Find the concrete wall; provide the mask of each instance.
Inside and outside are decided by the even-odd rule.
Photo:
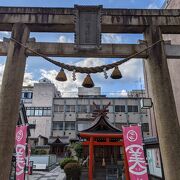
[[[52,122],[51,117],[28,117],[28,121],[30,124],[34,124],[36,125],[35,129],[32,129],[31,132],[31,136],[32,138],[36,138],[40,135],[44,136],[45,137],[49,138],[51,134],[51,126]]]
[[[101,88],[99,87],[94,87],[89,89],[88,87],[88,89],[83,87],[78,87],[78,94],[79,96],[88,95],[101,95]]]
[[[145,110],[141,110],[140,107],[140,98],[109,98],[103,97],[105,98],[55,98],[54,101],[54,105],[58,105],[63,106],[64,111],[62,112],[53,112],[54,116],[53,117],[53,122],[58,122],[60,121],[64,123],[64,128],[61,130],[53,130],[52,136],[69,136],[69,138],[76,138],[76,133],[78,129],[79,125],[82,129],[82,127],[86,127],[86,128],[93,122],[92,113],[91,111],[90,113],[90,106],[92,106],[94,101],[97,105],[100,105],[102,110],[102,107],[106,105],[110,102],[112,104],[108,107],[109,111],[107,114],[108,118],[109,118],[108,121],[115,125],[120,126],[125,124],[146,123],[148,123],[149,116],[147,115],[147,111]],[[65,123],[67,122],[75,122],[75,130],[66,130],[65,127]],[[128,112],[127,107],[129,105],[139,106],[138,107],[139,111],[137,112]],[[117,105],[124,105],[125,107],[125,112],[115,112],[115,106]],[[87,113],[83,112],[78,112],[78,108],[76,107],[79,105],[87,106]],[[71,105],[75,106],[75,112],[66,112],[66,105]],[[146,132],[144,135],[148,135]]]
[[[33,89],[31,87],[31,89],[33,92],[33,98],[30,100],[28,100],[24,99],[25,107],[50,107],[52,112],[53,100],[53,98],[57,95],[57,91],[55,87],[51,82],[46,79],[42,79],[39,83],[35,83]],[[30,116],[29,115],[28,120],[30,124],[34,124],[36,125],[35,129],[31,129],[31,136],[32,138],[36,138],[40,135],[49,138],[51,135],[52,115],[52,113],[51,114],[50,116]],[[26,87],[27,88],[23,88],[23,92],[28,91],[30,90]]]
[[[53,99],[55,95],[55,88],[54,84],[50,83],[36,83],[34,84],[33,97],[32,106],[45,106],[49,107],[47,106],[52,106]]]

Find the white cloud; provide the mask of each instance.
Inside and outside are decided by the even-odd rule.
[[[157,3],[159,2],[156,0],[151,0],[150,4],[148,5],[147,9],[159,9],[159,7]]]
[[[72,72],[67,71],[65,70],[68,80],[65,82],[59,82],[55,80],[55,78],[58,73],[58,71],[54,70],[47,70],[41,69],[41,73],[42,77],[44,77],[48,79],[53,83],[54,83],[63,96],[72,96],[77,95],[77,88],[81,86],[86,74],[81,74],[77,73],[76,76],[76,81],[72,81]],[[138,59],[133,59],[125,63],[120,66],[119,67],[122,73],[123,77],[121,80],[121,84],[125,85],[129,84],[132,86],[137,86],[132,88],[140,88],[139,83],[140,83],[140,79],[143,80],[143,71],[142,60]],[[107,72],[109,77],[107,80],[104,77],[104,73],[98,73],[94,75],[92,75],[92,78],[95,84],[95,86],[100,87],[114,87],[113,84],[115,82],[111,82],[113,81],[110,77],[112,70],[111,70]],[[104,63],[102,59],[94,58],[87,58],[85,59],[80,61],[74,64],[74,65],[84,67],[89,67],[100,66],[104,64]],[[110,93],[107,95],[113,96],[117,96],[126,97],[127,95],[127,91],[125,90],[118,90],[114,93]]]
[[[42,79],[43,77],[49,79],[54,85],[55,83],[55,85],[60,92],[61,92],[62,96],[77,96],[77,87],[81,86],[81,82],[79,76],[76,81],[73,81],[72,78],[72,73],[68,71],[64,70],[66,74],[68,80],[66,82],[62,82],[55,80],[55,78],[58,73],[58,71],[54,70],[49,70],[42,69],[40,70],[41,74],[42,78],[41,76]]]
[[[121,65],[120,68],[121,71],[123,76],[127,82],[130,81],[136,81],[140,79],[144,79],[142,78],[144,77],[143,72],[142,59],[132,59],[127,62]]]
[[[37,81],[35,81],[33,76],[32,73],[29,73],[25,72],[24,77],[23,85],[26,86],[31,85],[31,86],[35,83],[37,83]]]
[[[10,36],[11,33],[7,31],[0,31],[0,34],[6,36]]]
[[[11,33],[6,31],[0,31],[0,42],[4,41],[3,40],[3,37],[8,38],[10,37]]]
[[[120,96],[125,97],[127,97],[127,91],[126,90],[122,90],[119,92]]]
[[[1,85],[3,74],[3,73],[5,65],[4,64],[0,64],[0,83]]]
[[[127,90],[120,90],[122,91],[111,92],[110,91],[109,96],[116,97],[127,97],[128,95],[128,94]]]
[[[58,42],[63,43],[71,43],[72,42],[71,38],[68,37],[64,35],[60,35],[58,41]]]
[[[81,74],[77,73],[76,76],[76,81],[73,81],[72,78],[72,72],[71,72],[64,70],[66,74],[68,80],[65,82],[60,82],[55,80],[55,78],[58,73],[58,71],[54,70],[50,70],[40,69],[42,78],[44,77],[48,79],[53,83],[54,83],[58,90],[61,92],[62,96],[77,96],[77,90],[82,84],[84,77],[85,79],[86,74]],[[75,64],[76,66],[87,67],[98,66],[103,64],[104,63],[99,60],[94,58],[87,58],[83,60],[76,63]]]
[[[135,85],[131,83],[138,83],[140,79],[143,80],[143,73],[142,60],[138,59],[133,59],[119,66],[120,71],[121,70],[123,77],[120,81],[123,86],[120,87],[124,90],[121,90],[113,85],[118,82],[116,80],[116,82],[109,77],[113,70],[114,69],[107,71],[108,77],[107,81],[104,77],[104,73],[99,73],[92,75],[92,78],[95,84],[95,86],[99,87],[103,87],[102,91],[106,91],[106,87],[113,87],[111,88],[113,89],[109,91],[115,91],[115,94],[114,92],[107,95],[114,96],[120,96],[125,97],[127,96],[127,92],[123,88],[130,84],[130,86]],[[82,86],[82,83],[86,75],[87,74],[81,74],[77,73],[76,76],[76,81],[72,81],[72,72],[65,70],[68,80],[65,82],[60,82],[55,80],[56,75],[58,74],[58,70],[48,70],[42,69],[40,70],[41,76],[41,78],[45,77],[55,84],[55,85],[62,94],[64,96],[77,96],[77,93],[78,87]],[[94,58],[86,58],[76,63],[74,63],[75,66],[88,67],[100,66],[104,64],[104,59]],[[31,85],[38,81],[35,81],[32,73],[27,73],[26,71],[24,78],[24,85]],[[4,64],[0,64],[0,84],[1,84],[4,66]],[[108,92],[110,88],[108,88]]]
[[[104,64],[102,59],[96,58],[85,58],[84,60],[80,61],[75,64],[77,66],[85,67],[89,67],[100,66]]]
[[[34,79],[32,73],[29,73],[25,72],[23,84],[25,86],[32,85],[36,82],[38,82],[32,79]],[[0,64],[0,85],[2,83],[3,73],[4,72],[5,64]]]
[[[106,34],[102,34],[102,43],[107,43],[111,44],[122,43],[122,39],[121,35],[117,34],[108,33]]]
[[[81,74],[77,73],[76,76],[76,81],[73,81],[72,78],[72,72],[67,71],[65,70],[66,75],[68,80],[65,82],[60,82],[55,80],[55,78],[58,73],[58,71],[54,70],[48,70],[42,69],[40,70],[41,74],[41,78],[45,77],[45,78],[49,79],[52,83],[54,83],[56,87],[60,90],[63,96],[72,96],[77,95],[77,88],[81,86],[86,74]],[[103,64],[103,62],[99,59],[91,58],[87,58],[83,60],[76,63],[75,64],[76,66],[87,67],[98,66]],[[23,85],[32,85],[38,81],[35,81],[32,73],[28,73],[26,72],[24,77],[24,81]],[[1,84],[3,73],[4,68],[4,64],[0,64],[0,84]]]

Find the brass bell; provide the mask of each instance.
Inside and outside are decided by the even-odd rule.
[[[118,67],[119,66],[116,66],[113,71],[111,75],[111,78],[114,79],[118,79],[122,78],[122,75]]]
[[[94,83],[90,75],[88,74],[84,80],[82,84],[82,86],[86,88],[90,88],[94,87]]]
[[[63,68],[61,68],[61,69],[57,76],[56,75],[56,80],[59,81],[67,81],[67,78]]]

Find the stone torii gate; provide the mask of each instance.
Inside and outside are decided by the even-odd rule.
[[[41,53],[48,56],[71,57],[99,57],[106,58],[110,57],[114,58],[127,57],[156,42],[162,39],[162,34],[180,34],[180,10],[154,10],[104,9],[100,6],[86,7],[81,7],[75,6],[75,8],[26,8],[0,7],[0,31],[12,31],[11,37],[21,43],[37,52]],[[167,44],[162,41],[147,51],[138,55],[137,58],[144,58],[146,67],[150,75],[150,82],[152,87],[154,108],[155,109],[156,121],[165,175],[166,179],[171,180],[177,180],[180,176],[180,129],[177,114],[167,62],[167,58],[180,58],[179,45],[175,45]],[[0,179],[4,180],[8,179],[11,161],[14,145],[14,138],[16,123],[18,116],[20,97],[27,56],[33,56],[35,55],[11,39],[0,43],[0,55],[7,55],[7,57],[2,84],[0,98]],[[76,32],[76,43],[45,43],[28,41],[30,32]],[[100,33],[143,33],[145,38],[145,43],[139,44],[100,44]],[[91,36],[89,40],[83,32],[87,31],[87,26],[91,29],[92,25],[94,32],[96,28],[96,34],[90,33]],[[83,25],[88,17],[96,18],[97,21],[92,21],[84,27]]]

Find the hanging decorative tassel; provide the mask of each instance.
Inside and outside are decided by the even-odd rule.
[[[106,166],[105,159],[104,157],[102,160],[102,165],[103,167]]]
[[[75,75],[76,71],[74,68],[72,75],[73,79],[74,82],[76,79],[76,73]]]
[[[59,81],[67,81],[67,78],[63,68],[61,68],[61,69],[57,76],[56,75],[56,80]]]
[[[122,75],[118,67],[119,66],[116,66],[113,71],[111,75],[111,78],[114,79],[118,79],[122,78]]]
[[[103,153],[102,166],[105,167],[106,165],[104,155],[105,154],[104,151],[105,149],[103,145]]]
[[[90,88],[94,87],[94,83],[90,75],[88,74],[84,80],[82,84],[83,87]]]
[[[106,70],[106,68],[103,69],[105,79],[109,78],[108,77]]]

